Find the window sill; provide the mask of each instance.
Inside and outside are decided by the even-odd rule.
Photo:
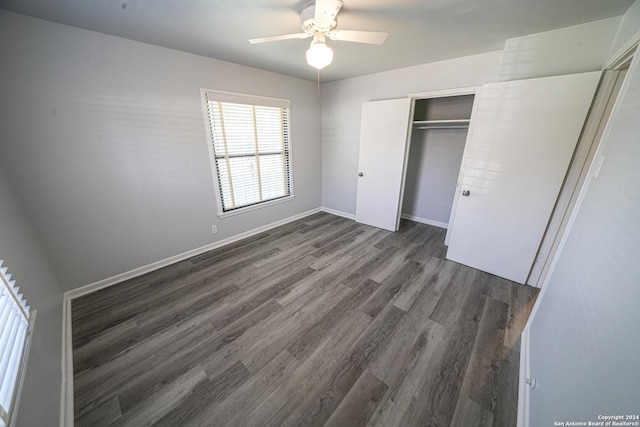
[[[218,218],[225,218],[252,211],[264,208],[293,200],[296,196],[292,194],[292,195],[285,197],[273,200],[258,204],[236,209],[232,211],[218,213]]]

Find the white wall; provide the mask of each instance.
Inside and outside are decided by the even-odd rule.
[[[616,53],[620,49],[631,39],[635,37],[640,31],[640,0],[636,0],[623,16],[614,41],[611,46],[610,53],[612,55]]]
[[[18,416],[18,426],[40,426],[57,424],[59,418],[61,377],[62,313],[63,291],[43,250],[26,217],[25,213],[6,181],[4,173],[0,169],[0,257],[5,263],[31,308],[37,310],[34,332]]]
[[[321,111],[315,83],[6,12],[0,10],[0,79],[3,97],[0,107],[0,153],[6,166],[8,178],[25,209],[64,288],[70,289],[137,268],[321,206]],[[291,122],[295,200],[222,220],[218,220],[199,92],[200,87],[290,99],[292,104]],[[219,234],[212,235],[211,226],[216,224]]]
[[[536,389],[530,392],[530,425],[552,425],[556,421],[598,421],[598,415],[629,415],[638,413],[638,385],[640,381],[640,342],[637,337],[640,326],[640,312],[636,307],[640,297],[640,249],[640,227],[637,220],[640,207],[640,144],[637,121],[640,116],[640,54],[636,56],[628,73],[604,134],[599,153],[605,158],[597,177],[589,180],[561,251],[527,326],[530,336],[530,375],[537,380]],[[611,51],[616,53],[640,28],[640,2],[635,2],[624,17]]]
[[[476,86],[496,81],[502,53],[498,51],[406,68],[323,84],[321,89],[322,101],[322,206],[349,214],[355,214],[361,105],[366,101],[406,97],[411,93],[453,88]]]
[[[600,70],[602,66],[608,57],[610,48],[622,17],[615,17],[583,24],[506,40],[499,76],[500,81],[514,80],[568,74],[587,72]]]
[[[355,202],[361,104],[366,101],[390,98],[406,97],[410,93],[443,89],[476,86],[500,80],[511,80],[599,70],[607,57],[621,18],[616,17],[589,23],[507,40],[504,50],[401,69],[329,83],[322,85],[323,145],[322,202],[323,206],[350,214],[355,214]],[[418,181],[427,179],[421,176]]]
[[[637,306],[640,299],[640,226],[637,219],[640,206],[640,145],[637,122],[640,115],[640,54],[628,74],[603,139],[604,162],[597,178],[591,181],[557,262],[529,323],[531,376],[537,379],[536,389],[531,392],[531,426],[552,425],[554,421],[598,421],[597,415],[637,414],[640,378],[640,339],[640,311]]]

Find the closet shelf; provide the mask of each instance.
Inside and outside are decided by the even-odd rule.
[[[413,121],[413,127],[417,129],[465,129],[469,127],[470,119],[456,119],[452,120],[431,120]]]

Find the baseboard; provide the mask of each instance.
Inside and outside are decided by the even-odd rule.
[[[63,308],[62,343],[62,377],[61,394],[60,427],[69,427],[74,425],[73,378],[73,362],[71,304],[72,300],[79,297],[142,275],[169,265],[229,244],[319,212],[321,208],[316,208],[248,231],[165,259],[71,290],[64,293]]]
[[[414,216],[405,214],[402,214],[401,217],[409,220],[446,229],[448,228],[448,224],[446,223]],[[355,220],[355,215],[325,207],[321,207],[321,211],[331,214],[343,217],[348,219]]]
[[[529,338],[530,336],[528,327],[526,326],[521,335],[520,363],[519,372],[519,385],[517,419],[517,427],[529,427],[530,413],[530,395],[531,387],[524,381],[531,376],[530,375],[529,362],[530,364],[529,351]]]
[[[448,227],[448,223],[441,222],[429,219],[418,217],[411,215],[405,214],[401,214],[401,218],[407,219],[412,221],[421,223],[434,226],[441,228],[447,229]]]
[[[74,299],[79,297],[113,285],[142,275],[172,264],[184,260],[238,241],[288,223],[305,217],[321,211],[321,208],[317,208],[251,230],[239,234],[210,244],[181,253],[123,273],[118,274],[108,278],[70,290],[65,293],[65,298]]]
[[[351,220],[355,220],[355,215],[340,211],[324,207],[323,208],[322,206],[321,211],[331,214],[343,217]]]

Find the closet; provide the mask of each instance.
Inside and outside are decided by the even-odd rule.
[[[398,230],[400,216],[414,220],[447,228],[448,259],[521,283],[526,283],[590,106],[600,76],[598,72],[484,84],[481,88],[450,90],[411,95],[407,98],[363,103],[355,221],[394,231]]]
[[[453,96],[431,96],[425,94],[418,95],[414,102],[402,208],[402,217],[415,221],[446,228],[450,217],[461,163],[468,131],[475,96],[473,93]]]

